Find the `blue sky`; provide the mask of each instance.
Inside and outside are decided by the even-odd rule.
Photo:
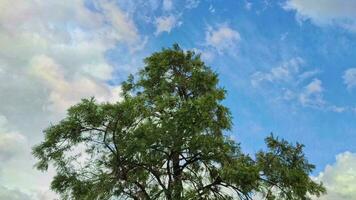
[[[55,195],[47,189],[53,172],[45,174],[36,171],[31,167],[35,161],[29,153],[31,146],[41,141],[43,136],[41,130],[63,117],[67,108],[85,97],[96,96],[99,101],[115,101],[119,99],[120,84],[127,76],[143,67],[142,59],[154,52],[178,42],[183,49],[192,49],[201,54],[203,60],[219,74],[221,86],[227,89],[228,95],[224,102],[232,111],[234,127],[229,134],[240,143],[244,151],[252,154],[264,147],[264,138],[271,133],[287,140],[305,144],[305,154],[317,168],[312,175],[317,181],[323,181],[330,192],[322,200],[344,200],[355,199],[356,193],[356,9],[356,0],[263,0],[259,1],[245,0],[140,0],[136,1],[120,0],[84,0],[42,1],[0,0],[0,162],[0,199],[11,197],[16,200],[31,200],[53,199]]]
[[[141,15],[136,13],[148,8],[144,5],[133,11],[128,8],[123,8],[135,13],[133,19],[139,25],[138,30],[149,37],[143,57],[164,47],[169,47],[175,42],[179,43],[184,49],[197,49],[202,52],[204,58],[204,53],[213,58],[206,59],[207,63],[220,74],[221,85],[227,89],[229,95],[225,103],[233,112],[235,128],[233,133],[239,140],[247,151],[253,152],[261,148],[265,136],[272,132],[277,135],[292,141],[298,141],[306,145],[307,156],[318,166],[319,171],[328,163],[334,162],[336,154],[346,151],[356,151],[356,137],[352,137],[356,129],[356,123],[352,123],[356,118],[356,114],[352,109],[356,106],[355,102],[356,96],[353,88],[348,89],[344,81],[343,76],[346,70],[356,65],[355,56],[355,32],[335,26],[328,25],[318,26],[309,19],[298,21],[295,10],[285,10],[285,1],[250,1],[250,9],[246,1],[202,1],[195,9],[186,9],[184,1],[174,3],[172,10],[166,11],[158,10],[147,15],[151,17],[158,15],[174,16],[178,19],[170,31],[164,31],[156,35],[156,27],[152,21],[144,22]],[[278,76],[297,76],[295,77],[277,77],[262,81],[256,86],[252,85],[254,76],[258,72],[268,74],[272,70],[299,59],[298,72],[284,72],[292,74],[274,75]],[[231,40],[228,35],[220,37],[232,43],[227,46],[216,44],[208,44],[207,35],[217,33],[224,28],[233,31],[239,35],[239,39]],[[299,99],[303,89],[317,79],[322,89],[318,97],[311,97],[313,102],[303,103]],[[302,80],[297,84],[291,79],[296,79],[304,73],[310,72],[310,76]],[[107,56],[114,60],[120,60],[119,52],[115,51]],[[287,89],[297,96],[290,99],[283,99]],[[121,72],[119,64],[116,69]]]

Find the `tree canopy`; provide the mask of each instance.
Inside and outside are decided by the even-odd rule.
[[[56,172],[50,187],[63,199],[86,200],[103,200],[116,199],[151,200],[156,199],[183,200],[262,199],[308,200],[313,196],[319,196],[325,192],[324,186],[315,182],[308,176],[315,167],[305,158],[302,144],[291,144],[272,135],[266,138],[267,150],[258,152],[254,157],[241,152],[240,145],[226,135],[232,127],[230,111],[221,102],[225,97],[226,91],[218,85],[218,75],[201,60],[200,56],[191,51],[183,51],[177,44],[155,53],[144,60],[145,66],[135,77],[131,75],[122,85],[122,100],[115,103],[99,103],[93,98],[83,100],[69,109],[64,119],[44,130],[45,136],[44,141],[33,148],[33,154],[38,159],[37,168],[46,171],[51,164]]]

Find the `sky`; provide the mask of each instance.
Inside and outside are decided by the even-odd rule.
[[[316,181],[322,181],[329,192],[320,200],[356,200],[356,0],[163,0],[0,0],[0,199],[25,200],[51,200],[57,196],[48,189],[54,170],[44,173],[33,169],[35,161],[31,154],[31,147],[43,140],[42,130],[64,117],[67,108],[83,98],[94,96],[100,102],[114,102],[120,99],[120,83],[143,67],[142,59],[154,52],[177,43],[185,50],[193,50],[200,54],[205,63],[219,74],[220,86],[225,88],[228,94],[224,104],[230,108],[233,118],[234,127],[228,134],[237,141],[245,152],[252,154],[265,147],[263,139],[271,133],[292,142],[305,143],[305,156],[317,167],[311,175]]]

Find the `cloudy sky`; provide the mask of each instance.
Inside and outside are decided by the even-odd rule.
[[[143,66],[142,59],[153,52],[177,42],[185,49],[193,49],[201,54],[204,61],[220,75],[221,85],[227,89],[229,95],[224,103],[231,109],[234,119],[234,128],[231,132],[232,137],[241,143],[243,150],[252,154],[264,147],[263,139],[271,132],[290,141],[306,144],[305,152],[310,161],[318,166],[311,176],[319,181],[323,181],[329,192],[321,200],[356,200],[356,0],[236,0],[232,1],[214,0],[47,0],[0,0],[0,199],[25,200],[50,200],[56,196],[48,190],[52,172],[42,173],[33,169],[34,160],[30,152],[31,146],[40,142],[43,138],[42,130],[64,116],[66,108],[84,97],[94,96],[100,101],[115,101],[119,99],[120,84],[130,73],[134,73]]]

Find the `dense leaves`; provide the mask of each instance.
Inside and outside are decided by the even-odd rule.
[[[278,199],[303,200],[312,195],[320,195],[325,191],[323,187],[310,179],[309,174],[314,168],[305,158],[300,144],[292,145],[285,141],[271,136],[266,139],[268,150],[257,153],[255,157],[244,154],[238,144],[224,135],[231,127],[231,117],[229,111],[221,102],[225,97],[225,89],[218,87],[218,76],[202,62],[199,56],[190,51],[185,52],[175,45],[170,49],[164,49],[145,59],[146,66],[139,72],[137,80],[131,75],[123,85],[123,100],[116,103],[98,103],[93,99],[86,99],[69,109],[66,118],[45,130],[45,141],[34,147],[33,153],[39,160],[36,166],[39,170],[47,170],[51,163],[57,172],[52,182],[51,188],[61,195],[62,199],[92,200],[97,199],[165,199],[169,200],[188,199],[251,199],[255,198],[266,199]]]

